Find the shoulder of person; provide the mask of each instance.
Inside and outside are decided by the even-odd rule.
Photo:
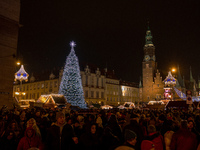
[[[120,146],[114,149],[117,150],[136,150],[134,148],[127,146],[124,145]]]

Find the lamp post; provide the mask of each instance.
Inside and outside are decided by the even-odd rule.
[[[21,65],[21,67],[15,74],[15,81],[19,80],[20,82],[20,88],[19,92],[15,92],[16,95],[19,95],[19,99],[22,97],[20,96],[27,94],[24,92],[22,92],[22,83],[23,81],[27,82],[28,80],[29,75],[25,70],[23,65]]]

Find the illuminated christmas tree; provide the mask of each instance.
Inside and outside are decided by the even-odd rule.
[[[61,81],[60,87],[59,90],[59,94],[63,94],[67,100],[67,102],[71,104],[73,106],[78,106],[81,108],[86,108],[86,104],[84,98],[82,83],[81,77],[80,74],[80,69],[78,59],[74,51],[75,43],[72,41],[70,44],[71,48],[71,52],[70,53],[67,57],[65,66],[63,71],[63,75]]]

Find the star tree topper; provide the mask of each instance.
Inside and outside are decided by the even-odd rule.
[[[74,48],[76,45],[74,41],[71,41],[70,44],[71,48]]]

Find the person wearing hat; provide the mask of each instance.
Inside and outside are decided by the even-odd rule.
[[[68,124],[66,124],[65,119],[65,114],[62,112],[60,111],[56,113],[56,123],[52,124],[52,126],[48,129],[47,134],[47,136],[45,144],[45,149],[50,150],[62,150],[66,149],[68,150],[72,149],[73,145],[78,143],[78,140],[74,133],[72,126]]]
[[[115,150],[135,150],[135,145],[137,141],[137,137],[136,133],[128,129],[126,129],[124,135],[124,140],[125,140],[124,144],[116,148]]]
[[[144,134],[142,128],[139,124],[139,119],[138,115],[137,115],[133,113],[132,113],[130,117],[130,124],[126,125],[123,130],[123,133],[125,133],[126,129],[128,129],[136,133],[137,137],[137,142],[135,146],[135,148],[136,150],[138,149],[142,149],[140,148],[141,144],[141,143],[144,137]]]

